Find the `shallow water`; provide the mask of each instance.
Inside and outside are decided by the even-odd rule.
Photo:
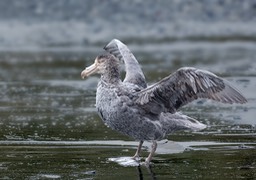
[[[166,76],[181,66],[192,66],[209,70],[227,79],[243,93],[248,100],[246,105],[225,105],[207,100],[198,100],[181,109],[184,113],[197,119],[208,125],[207,129],[201,132],[179,132],[167,137],[168,141],[161,141],[153,161],[151,169],[130,160],[136,149],[137,142],[107,128],[100,120],[95,110],[95,96],[98,77],[91,77],[84,80],[80,79],[80,73],[83,68],[93,62],[96,55],[100,52],[103,45],[80,48],[47,48],[39,50],[0,51],[0,58],[0,152],[0,175],[2,179],[64,179],[124,179],[164,179],[168,178],[189,179],[230,179],[242,178],[251,179],[256,178],[256,126],[255,120],[256,98],[255,94],[256,82],[256,44],[252,42],[198,42],[183,41],[179,42],[148,43],[140,44],[133,43],[129,46],[139,60],[150,84]],[[150,143],[145,143],[143,150],[143,157],[146,157],[150,148]]]

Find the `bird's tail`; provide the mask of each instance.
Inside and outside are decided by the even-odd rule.
[[[193,131],[199,131],[205,129],[207,126],[204,124],[195,119],[185,115],[182,116],[185,116],[186,120],[184,120],[185,122],[185,126],[186,126]]]
[[[177,112],[178,113],[172,114],[167,113],[163,115],[163,120],[164,128],[166,128],[166,130],[167,134],[172,133],[176,131],[185,130],[199,131],[205,129],[207,126],[204,124],[195,119]]]

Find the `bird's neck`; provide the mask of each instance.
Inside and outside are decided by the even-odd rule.
[[[119,68],[114,66],[115,67],[108,67],[106,71],[106,72],[101,75],[101,80],[108,84],[113,84],[115,85],[121,82],[120,76],[120,72]]]

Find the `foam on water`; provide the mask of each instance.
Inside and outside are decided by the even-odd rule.
[[[139,166],[140,164],[140,162],[135,160],[131,157],[118,157],[116,158],[109,158],[108,160],[112,162],[118,163],[120,165],[125,167],[132,166]]]

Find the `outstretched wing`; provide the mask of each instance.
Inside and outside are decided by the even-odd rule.
[[[128,48],[127,46],[120,41],[116,39],[114,39],[104,47],[105,50],[119,59],[125,63],[126,75],[124,82],[127,82],[135,84],[144,88],[146,88],[146,81],[143,73],[138,62],[135,57]]]
[[[136,102],[141,106],[147,111],[152,113],[157,114],[164,111],[173,113],[177,111],[179,108],[192,101],[199,98],[206,98],[229,104],[236,103],[243,103],[247,102],[244,96],[237,90],[227,83],[228,82],[210,72],[193,68],[180,68],[179,70],[163,79],[157,83],[139,92],[138,91]]]

